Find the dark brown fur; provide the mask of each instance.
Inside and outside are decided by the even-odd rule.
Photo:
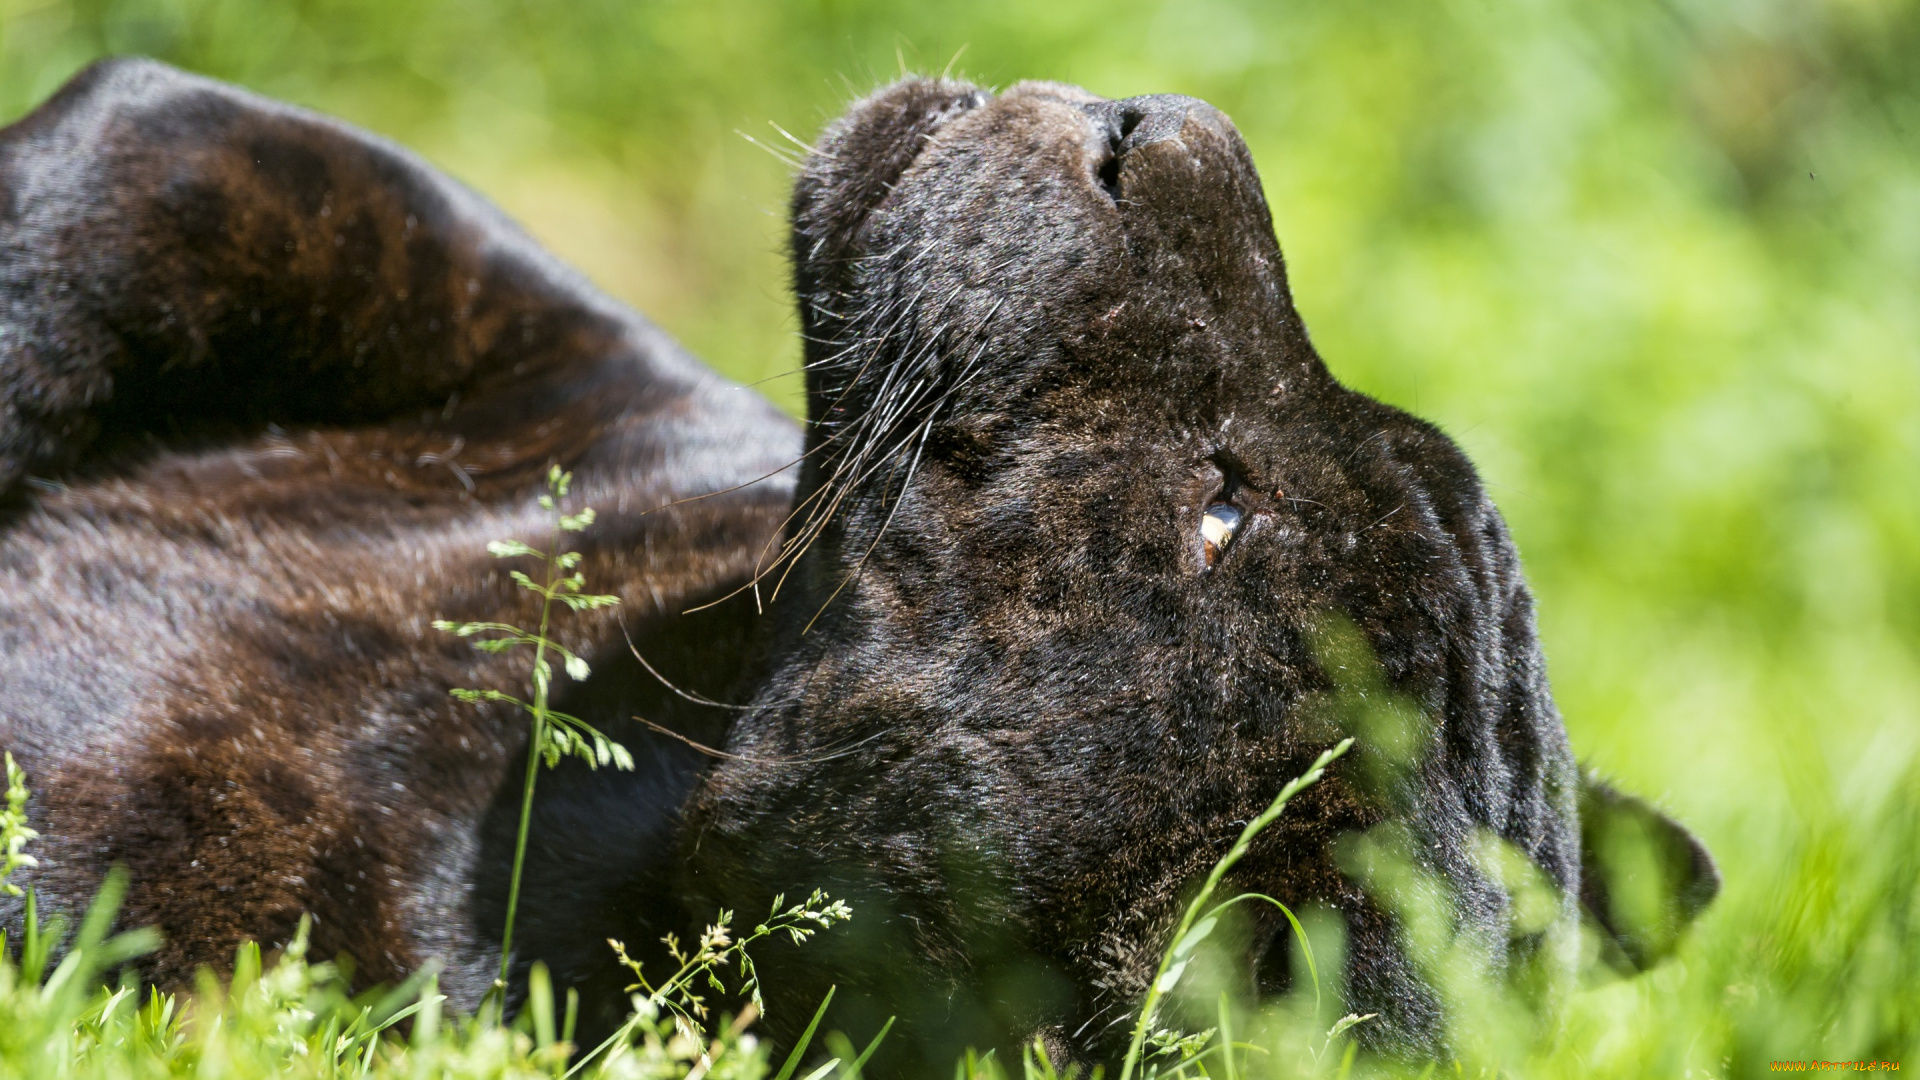
[[[851,930],[764,960],[773,1034],[789,1036],[830,982],[843,987],[837,1023],[859,1031],[901,1013],[884,1070],[943,1069],[956,1048],[1044,1039],[1063,1060],[1111,1059],[1189,889],[1255,812],[1341,733],[1332,688],[1411,700],[1424,718],[1397,766],[1375,733],[1257,844],[1228,885],[1335,912],[1349,932],[1342,990],[1378,1046],[1444,1047],[1441,1005],[1347,843],[1382,823],[1408,838],[1493,966],[1550,952],[1545,931],[1513,929],[1508,894],[1474,854],[1489,836],[1517,847],[1560,890],[1558,932],[1611,895],[1581,837],[1578,775],[1550,694],[1516,552],[1469,462],[1437,429],[1337,384],[1295,311],[1253,161],[1228,119],[1200,101],[1168,96],[1108,102],[1071,87],[1023,83],[996,97],[967,84],[908,79],[861,102],[825,135],[795,189],[794,264],[808,359],[808,439],[759,398],[712,376],[637,315],[601,297],[478,199],[395,148],[339,125],[147,62],[93,67],[0,142],[0,486],[12,501],[0,555],[0,738],[36,776],[46,866],[30,880],[55,907],[79,908],[112,862],[133,870],[127,919],[166,933],[144,974],[172,984],[251,937],[278,943],[309,913],[320,952],[350,952],[368,979],[392,980],[431,960],[465,1006],[491,977],[525,745],[516,716],[450,702],[451,686],[512,688],[517,671],[427,627],[434,618],[526,621],[531,605],[482,550],[494,538],[542,539],[535,498],[548,465],[563,464],[601,518],[582,540],[588,582],[622,595],[620,610],[567,621],[564,634],[598,669],[565,703],[635,750],[635,773],[567,767],[542,782],[516,964],[542,959],[587,994],[589,1030],[616,1022],[623,1004],[604,938],[644,945],[723,906],[752,911],[774,893],[825,886],[856,902]],[[1641,804],[1588,784],[1587,811],[1657,836],[1684,899],[1654,933],[1598,912],[1628,968],[1657,960],[1714,891],[1712,863],[1689,836]],[[1284,922],[1259,907],[1239,925],[1245,993],[1274,994],[1289,980]],[[728,750],[719,766],[624,721],[638,713]],[[745,704],[711,709],[666,689],[628,658],[625,632],[683,688]],[[1216,502],[1245,515],[1240,534],[1210,560],[1198,524]],[[1321,634],[1349,623],[1365,646],[1330,668]]]
[[[574,469],[576,495],[601,515],[581,541],[588,581],[622,596],[620,612],[569,619],[562,635],[622,682],[620,622],[661,655],[684,633],[718,645],[679,676],[721,693],[742,655],[738,615],[677,616],[740,581],[786,509],[781,481],[672,506],[776,471],[796,454],[797,430],[759,397],[716,378],[643,320],[591,290],[484,203],[395,148],[325,120],[140,61],[97,65],[0,138],[0,314],[4,408],[0,468],[17,501],[1,549],[5,698],[0,738],[34,776],[45,869],[32,882],[54,908],[81,908],[109,862],[126,863],[134,884],[125,918],[166,934],[148,977],[177,984],[250,937],[279,942],[310,912],[319,954],[352,953],[368,978],[392,980],[437,957],[468,999],[487,979],[486,938],[458,925],[499,919],[482,825],[516,782],[524,735],[512,715],[452,702],[449,686],[515,688],[515,669],[428,627],[434,618],[528,621],[529,602],[483,549],[490,538],[545,539],[537,496],[551,461]],[[686,770],[685,756],[663,747],[641,773]],[[642,750],[631,724],[615,733]]]

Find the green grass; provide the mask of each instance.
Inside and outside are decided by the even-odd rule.
[[[501,1025],[492,996],[475,1017],[447,1016],[430,970],[417,973],[405,984],[352,994],[345,970],[307,959],[307,923],[269,966],[255,944],[242,945],[225,982],[204,971],[193,994],[142,993],[127,974],[115,986],[112,974],[159,944],[152,930],[110,933],[126,884],[123,873],[114,872],[75,933],[58,919],[39,920],[29,892],[25,937],[11,944],[0,932],[0,1079],[202,1077],[422,1078],[595,1077],[685,1078],[692,1074],[735,1080],[789,1079],[811,1046],[804,1038],[778,1071],[749,1029],[760,1004],[748,946],[777,935],[795,944],[851,915],[818,892],[796,905],[777,899],[764,922],[736,933],[725,912],[689,950],[674,949],[680,968],[653,983],[619,951],[635,977],[630,1021],[595,1048],[572,1045],[577,999],[557,1000],[544,965],[533,965],[526,1004],[512,1025]],[[0,816],[0,851],[23,855],[25,778],[7,755],[8,816]],[[747,1005],[714,1023],[699,993],[730,984]],[[0,866],[0,889],[13,868],[33,864],[11,858]]]
[[[787,166],[734,132],[779,144],[773,123],[807,140],[854,95],[907,65],[956,70],[997,86],[1028,76],[1077,82],[1111,96],[1171,90],[1203,96],[1233,115],[1262,171],[1300,306],[1336,375],[1443,425],[1473,456],[1511,524],[1535,590],[1557,698],[1580,755],[1693,827],[1719,858],[1727,886],[1675,961],[1643,978],[1573,991],[1555,1020],[1487,1040],[1515,1075],[1746,1076],[1784,1059],[1916,1058],[1915,834],[1920,796],[1920,137],[1920,5],[1908,0],[1581,0],[1308,2],[907,0],[573,0],[567,4],[471,0],[0,0],[0,119],[18,116],[92,56],[139,51],[341,115],[407,143],[500,201],[540,237],[733,377],[759,382],[791,407],[797,351],[781,253]],[[1232,1027],[1279,1058],[1249,1051],[1239,1077],[1340,1069],[1340,1046],[1312,1056],[1334,1019],[1297,1005]]]
[[[874,1045],[859,1053],[836,1031],[815,1043],[813,1025],[778,1070],[751,1031],[760,1006],[758,991],[731,979],[732,992],[701,1003],[708,976],[752,972],[746,946],[767,937],[830,926],[851,914],[818,894],[789,908],[777,899],[767,920],[735,941],[725,913],[657,987],[635,970],[634,1016],[615,1037],[592,1049],[571,1046],[573,1002],[558,1003],[542,966],[534,969],[527,1006],[512,1026],[501,1026],[486,1007],[478,1018],[448,1017],[428,972],[401,986],[351,995],[341,970],[306,958],[305,931],[268,967],[256,946],[242,946],[227,983],[205,974],[196,993],[178,996],[103,985],[100,976],[156,944],[150,932],[107,933],[126,883],[115,874],[76,934],[30,919],[25,941],[0,944],[0,1078],[236,1077],[720,1077],[765,1079],[854,1077]],[[1906,1062],[1920,1049],[1920,893],[1920,800],[1908,784],[1879,819],[1836,826],[1821,844],[1783,852],[1795,883],[1753,908],[1718,909],[1675,960],[1636,980],[1591,975],[1582,986],[1495,983],[1479,976],[1478,942],[1450,938],[1442,912],[1401,905],[1400,915],[1452,1018],[1448,1073],[1471,1076],[1745,1076],[1769,1070],[1774,1061]],[[1370,1018],[1343,1013],[1337,985],[1320,974],[1338,970],[1339,934],[1329,919],[1294,924],[1301,937],[1299,991],[1252,1011],[1221,991],[1214,1026],[1197,1032],[1158,1029],[1161,998],[1210,995],[1205,944],[1218,915],[1244,896],[1218,904],[1204,887],[1187,911],[1137,1021],[1122,1079],[1433,1076],[1435,1065],[1360,1055],[1350,1036]],[[1052,1080],[1056,1071],[1037,1046],[1016,1063],[971,1057],[955,1066],[962,1077]],[[1252,824],[1207,880],[1216,882],[1294,794],[1344,751],[1350,741],[1329,752]],[[0,820],[0,847],[20,854],[21,818]],[[25,799],[24,779],[9,761],[9,803],[16,812]],[[1404,865],[1385,881],[1400,898],[1432,894],[1406,885]],[[1851,867],[1852,888],[1831,888],[1835,859]]]

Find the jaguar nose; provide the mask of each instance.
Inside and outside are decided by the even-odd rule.
[[[1182,138],[1191,125],[1198,125],[1216,133],[1221,127],[1232,128],[1226,117],[1204,101],[1179,94],[1154,94],[1113,101],[1090,102],[1081,106],[1090,119],[1097,139],[1105,141],[1105,155],[1096,171],[1101,184],[1117,201],[1122,193],[1122,175],[1128,158],[1148,146]]]
[[[1109,130],[1118,136],[1115,144],[1122,152],[1177,136],[1190,114],[1197,110],[1207,113],[1216,111],[1209,105],[1199,99],[1177,94],[1153,94],[1087,106],[1089,110],[1106,123]]]

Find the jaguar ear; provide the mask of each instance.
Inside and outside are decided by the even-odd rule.
[[[1644,800],[1623,793],[1590,772],[1580,775],[1580,901],[1601,931],[1601,961],[1621,974],[1637,974],[1672,955],[1685,931],[1720,891],[1720,871],[1697,836]]]
[[[1602,932],[1601,960],[1616,971],[1628,975],[1645,970],[1672,954],[1688,926],[1718,894],[1721,881],[1717,866],[1704,845],[1686,829],[1642,799],[1620,792],[1587,771],[1582,777],[1579,802],[1582,840],[1582,904]]]

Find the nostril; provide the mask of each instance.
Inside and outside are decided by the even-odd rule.
[[[1095,170],[1096,180],[1111,199],[1118,203],[1122,195],[1121,180],[1121,165],[1128,149],[1124,143],[1147,117],[1147,110],[1129,103],[1101,102],[1096,105],[1084,107],[1095,120],[1097,130],[1104,128],[1106,145],[1104,154]]]
[[[1121,198],[1120,177],[1120,156],[1117,149],[1117,139],[1115,145],[1110,147],[1108,154],[1096,171],[1097,181],[1110,198],[1117,204]]]

